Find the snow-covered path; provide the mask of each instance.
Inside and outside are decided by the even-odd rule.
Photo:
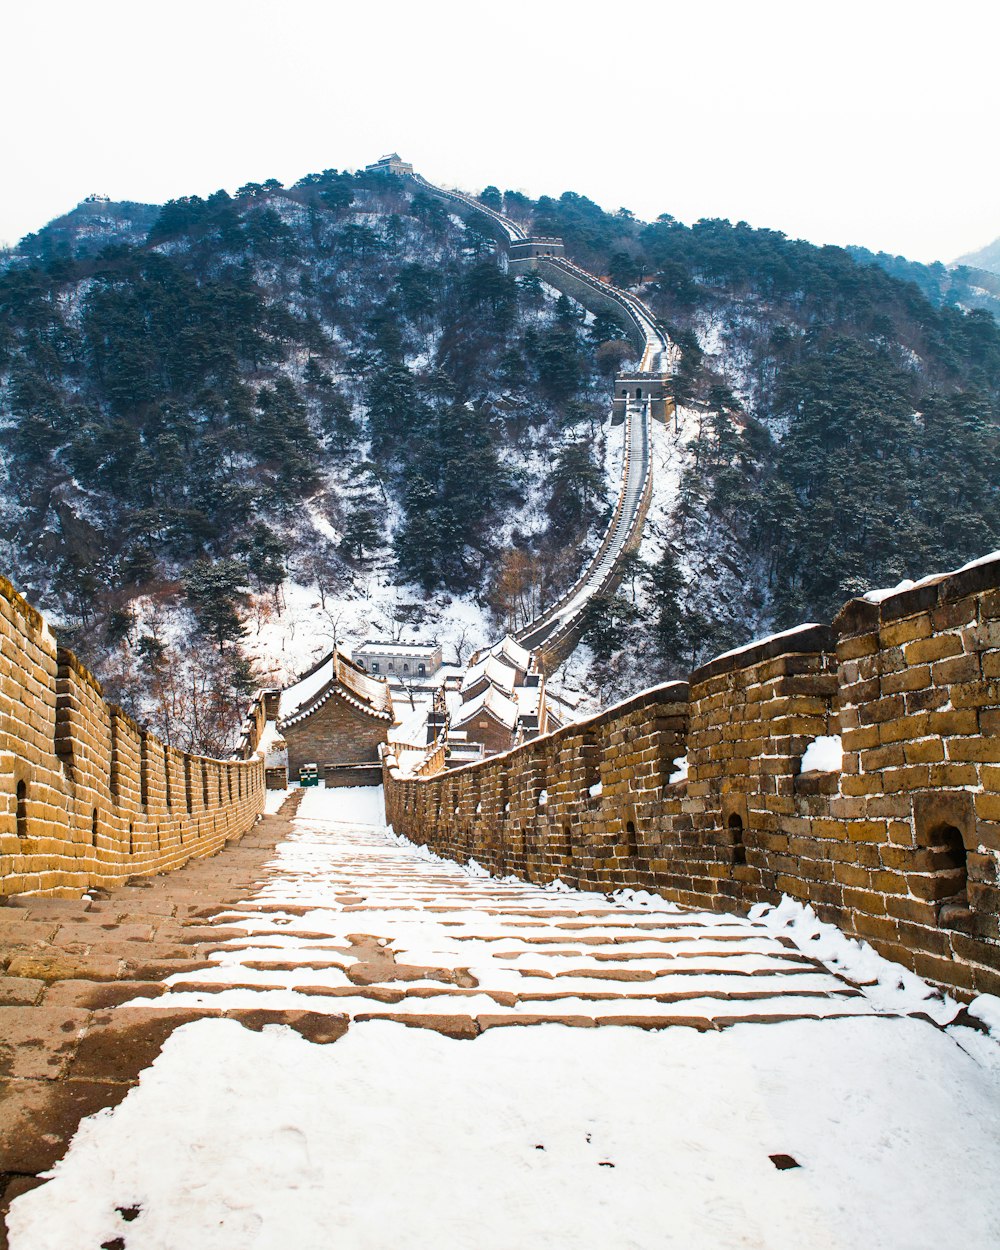
[[[995,1247],[1000,1241],[993,1182],[1000,1159],[1000,1065],[987,1038],[970,1053],[927,1019],[892,1015],[759,921],[683,911],[636,896],[620,900],[487,878],[393,839],[378,823],[377,791],[307,793],[294,828],[244,904],[220,914],[216,923],[249,935],[221,940],[210,968],[171,977],[169,993],[121,1007],[263,1008],[346,1015],[350,1026],[334,1045],[314,1044],[281,1024],[253,1033],[233,1019],[205,1019],[179,1028],[119,1107],[84,1121],[52,1181],[13,1202],[11,1250],[68,1250],[112,1244],[121,1250],[367,1247],[649,1247],[790,1249]]]

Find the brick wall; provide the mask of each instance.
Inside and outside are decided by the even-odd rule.
[[[297,781],[302,764],[315,763],[322,769],[329,764],[368,763],[378,762],[380,745],[385,742],[391,725],[391,718],[371,715],[334,691],[323,703],[303,718],[283,725],[280,731],[289,749],[289,778]]]
[[[193,856],[211,853],[252,826],[263,807],[263,764],[259,761],[222,761],[189,755],[167,747],[102,697],[100,685],[72,653],[60,647],[41,616],[4,579],[0,578],[0,895],[25,893],[76,895],[92,886],[114,886],[132,875],[155,873],[180,866]]]
[[[806,626],[718,658],[691,674],[690,682],[664,685],[502,756],[447,773],[413,779],[400,776],[390,755],[385,762],[387,816],[397,831],[456,858],[474,857],[492,870],[600,890],[629,886],[654,890],[679,903],[720,909],[743,908],[787,894],[813,905],[821,915],[919,973],[963,993],[1000,991],[1000,557],[873,603],[848,603],[831,626]],[[845,757],[839,773],[801,772],[803,753],[812,738],[841,733]],[[687,753],[688,778],[670,783],[674,759]]]

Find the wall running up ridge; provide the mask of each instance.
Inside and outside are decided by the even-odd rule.
[[[264,778],[261,760],[222,761],[188,754],[167,746],[102,697],[101,686],[71,652],[59,647],[43,617],[0,577],[0,897],[22,893],[74,896],[93,886],[114,887],[130,877],[179,867],[193,856],[211,854],[248,831],[263,809]]]
[[[679,353],[652,313],[639,298],[592,275],[565,258],[562,239],[530,238],[519,224],[471,196],[436,186],[411,170],[405,175],[429,194],[476,213],[507,251],[509,272],[538,271],[546,281],[592,311],[604,311],[622,325],[641,357],[637,371],[616,378],[613,405],[614,416],[627,422],[626,449],[618,501],[600,547],[571,588],[517,633],[518,640],[538,654],[545,670],[551,672],[569,656],[582,636],[588,602],[596,596],[613,591],[621,581],[621,567],[626,555],[638,547],[652,495],[652,438],[650,426],[654,416],[664,420],[673,412],[672,379]]]
[[[845,606],[831,626],[805,626],[717,658],[692,673],[688,681],[649,690],[595,717],[478,764],[430,776],[404,777],[390,755],[384,761],[387,817],[397,832],[461,862],[472,856],[493,872],[605,891],[625,886],[653,891],[681,904],[718,909],[742,908],[786,894],[813,905],[820,915],[924,976],[965,994],[1000,991],[1000,558],[996,557],[872,603],[856,599]],[[837,772],[801,772],[804,751],[814,738],[841,734],[844,766]],[[676,758],[687,756],[688,776],[671,783]]]

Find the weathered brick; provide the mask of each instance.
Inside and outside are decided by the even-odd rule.
[[[949,656],[962,654],[962,640],[954,634],[945,634],[915,641],[904,646],[903,650],[907,665],[916,665],[939,660]]]
[[[937,737],[930,737],[902,744],[906,763],[933,763],[942,762],[945,757],[945,749],[943,741]]]
[[[931,668],[934,683],[940,686],[955,683],[966,683],[977,681],[981,675],[981,670],[979,658],[976,654],[966,654],[935,662]]]
[[[950,739],[947,743],[947,752],[949,760],[991,763],[1000,763],[1000,739],[975,737]]]
[[[931,713],[929,725],[929,733],[945,737],[964,735],[975,735],[979,730],[979,722],[975,710],[963,709],[957,710],[940,711]]]
[[[880,630],[880,641],[884,647],[894,647],[915,640],[929,637],[933,631],[929,616],[922,615],[883,625]]]
[[[994,707],[1000,704],[1000,679],[983,680],[964,683],[957,683],[950,688],[951,700],[956,709]]]

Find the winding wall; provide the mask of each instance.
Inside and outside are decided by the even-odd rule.
[[[475,765],[419,778],[403,777],[388,756],[384,768],[387,814],[396,831],[462,862],[471,856],[491,870],[604,891],[627,887],[656,891],[681,904],[727,910],[790,895],[924,976],[965,993],[1000,991],[1000,555],[873,604],[858,599],[846,605],[832,626],[808,625],[717,658],[681,682],[647,691],[597,716]],[[844,765],[836,772],[801,772],[804,750],[814,738],[841,733]],[[673,782],[679,757],[687,756],[688,776]]]
[[[19,894],[78,895],[89,888],[116,886],[130,877],[179,867],[193,856],[211,854],[252,827],[263,808],[264,776],[262,761],[255,759],[223,761],[185,753],[167,746],[103,697],[99,683],[70,651],[60,648],[42,616],[0,577],[0,896]],[[266,715],[263,700],[258,700],[247,721],[244,748],[252,751]]]
[[[517,640],[541,655],[549,672],[566,659],[582,636],[587,606],[594,597],[611,592],[621,582],[623,558],[639,544],[652,493],[651,454],[653,403],[659,404],[661,413],[667,390],[666,379],[676,366],[677,350],[642,300],[592,275],[561,255],[534,254],[509,261],[511,271],[537,270],[545,280],[592,311],[606,312],[621,324],[641,356],[639,367],[629,378],[645,382],[643,399],[628,402],[616,396],[616,408],[622,408],[628,425],[620,491],[612,517],[598,549],[571,588],[517,633]],[[458,207],[475,211],[486,219],[493,234],[509,251],[532,241],[520,225],[469,195],[435,186],[416,173],[407,175],[424,190]],[[562,245],[560,240],[544,240],[546,244]]]

